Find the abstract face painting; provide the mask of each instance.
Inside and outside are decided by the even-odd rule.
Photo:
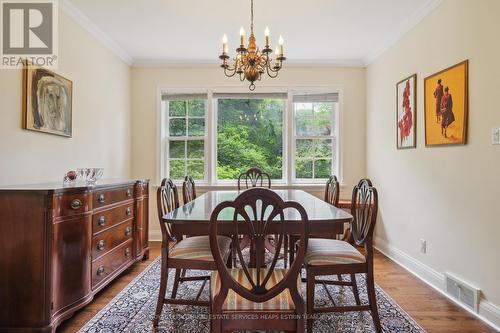
[[[416,74],[415,74],[397,83],[396,91],[397,93],[397,117],[396,121],[397,133],[397,149],[416,148]]]
[[[45,69],[33,67],[25,68],[25,83],[25,96],[24,101],[25,105],[23,118],[24,118],[23,124],[25,129],[71,137],[72,133],[72,82],[59,75]]]

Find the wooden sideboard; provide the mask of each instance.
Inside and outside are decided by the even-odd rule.
[[[99,181],[96,185],[64,187],[60,184],[43,184],[5,187],[0,189],[0,332],[54,332],[61,321],[69,317],[78,309],[92,301],[94,295],[135,262],[148,257],[148,204],[149,182],[145,180],[111,180]]]

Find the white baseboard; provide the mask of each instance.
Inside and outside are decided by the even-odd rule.
[[[444,296],[453,302],[495,329],[500,332],[500,307],[484,299],[480,299],[479,310],[479,314],[472,311],[456,301],[444,292],[444,275],[398,249],[392,246],[385,241],[379,238],[375,238],[374,243],[374,247],[386,256],[437,291]]]
[[[162,237],[161,230],[149,230],[149,241],[162,241]]]

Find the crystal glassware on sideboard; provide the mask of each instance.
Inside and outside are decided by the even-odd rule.
[[[96,183],[102,177],[104,170],[103,168],[78,168],[77,171],[77,179],[86,182],[86,184],[92,185]]]

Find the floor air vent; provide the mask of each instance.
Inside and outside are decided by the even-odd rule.
[[[466,283],[447,273],[445,273],[445,283],[446,293],[463,305],[477,313],[478,311],[479,299],[480,293],[480,289],[477,288]]]

